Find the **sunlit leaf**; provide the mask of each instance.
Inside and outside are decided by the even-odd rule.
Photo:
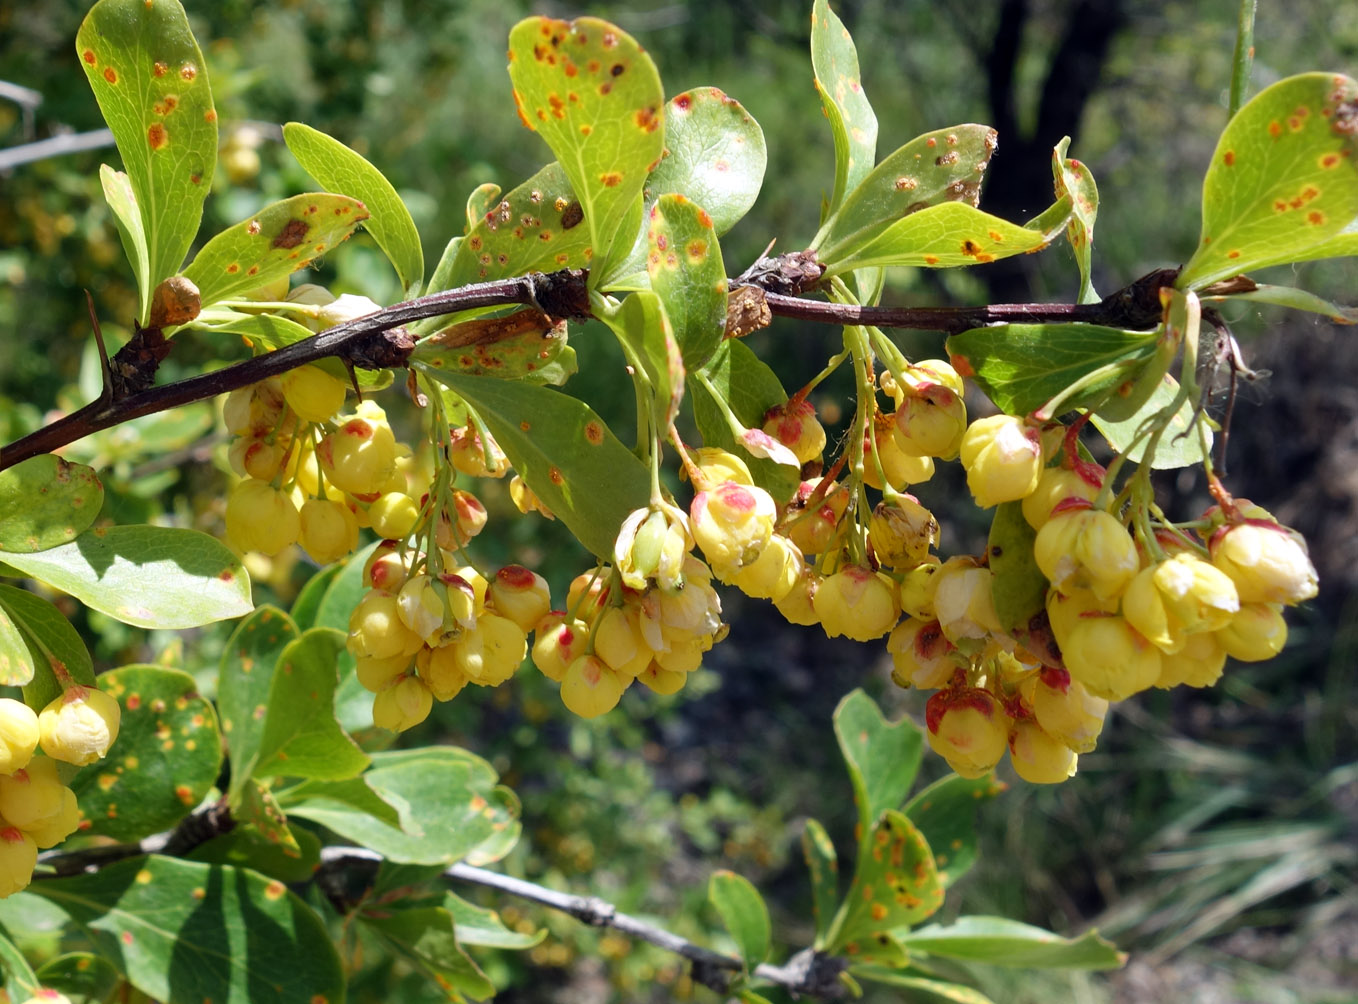
[[[365,925],[378,934],[395,950],[413,961],[432,978],[445,993],[465,994],[476,1000],[486,999],[494,995],[495,987],[470,957],[460,948],[452,914],[444,908],[427,906],[364,913],[360,915]]]
[[[151,291],[160,281],[178,272],[199,227],[204,199],[210,189],[217,158],[218,124],[204,61],[179,0],[101,0],[89,11],[76,36],[76,50],[104,117],[116,141],[141,220],[147,263],[144,286],[139,270],[140,322],[148,323]],[[128,221],[129,213],[124,191],[112,199],[126,242],[136,247],[140,242]]]
[[[223,648],[218,674],[217,699],[224,734],[231,751],[232,772],[229,796],[232,803],[237,802],[239,794],[251,774],[250,765],[257,762],[276,664],[285,647],[301,635],[289,616],[275,607],[266,605],[258,608],[239,623]]]
[[[546,929],[539,929],[531,933],[519,933],[506,927],[496,911],[483,908],[468,902],[450,892],[444,895],[441,905],[453,915],[458,944],[521,950],[530,948],[541,942],[547,935]]]
[[[888,723],[876,703],[860,689],[856,689],[841,700],[833,715],[835,733],[851,779],[858,815],[860,835],[868,830],[884,811],[899,808],[905,802],[921,762],[923,742],[920,730],[906,717],[895,723]]]
[[[1067,225],[1067,238],[1074,253],[1080,275],[1079,303],[1096,303],[1099,298],[1092,285],[1092,242],[1099,201],[1097,186],[1087,165],[1078,160],[1066,158],[1066,153],[1071,139],[1065,136],[1054,149],[1052,165],[1057,199],[1067,196],[1071,199],[1071,217]]]
[[[826,277],[867,266],[904,266],[951,267],[981,264],[1043,248],[1048,243],[1045,235],[998,218],[962,202],[945,202],[917,211],[890,225],[876,236],[843,257],[827,262]]]
[[[862,959],[891,958],[900,950],[895,945],[894,932],[899,928],[912,926],[932,914],[943,904],[944,891],[929,844],[914,824],[900,812],[887,809],[861,841],[854,879],[837,919],[833,950]]]
[[[1339,74],[1308,73],[1282,79],[1259,93],[1230,120],[1216,147],[1203,186],[1203,225],[1198,249],[1177,278],[1178,287],[1199,289],[1221,279],[1270,265],[1307,260],[1358,219],[1358,81]]]
[[[103,506],[104,489],[94,469],[81,464],[74,464],[54,455],[44,454],[30,458],[0,473],[0,552],[35,552],[70,542],[91,525]]]
[[[458,372],[471,376],[487,376],[502,379],[525,379],[535,383],[561,384],[577,371],[575,351],[567,343],[567,327],[565,322],[556,323],[540,311],[531,308],[496,317],[461,321],[437,331],[420,342],[411,357],[432,368]]]
[[[991,774],[972,779],[950,774],[925,788],[907,803],[903,811],[925,837],[933,854],[939,881],[945,889],[957,881],[971,868],[977,856],[976,816],[981,803],[998,795],[1006,787]]]
[[[648,231],[648,255],[647,268],[652,288],[664,306],[664,312],[671,325],[686,369],[701,366],[721,343],[725,327],[728,282],[712,219],[703,207],[681,195],[662,195],[650,212]]]
[[[93,663],[84,641],[71,623],[51,602],[29,591],[4,584],[0,588],[0,611],[4,619],[16,632],[19,647],[8,651],[11,661],[4,684],[24,687],[25,701],[35,708],[42,708],[66,689],[56,680],[52,659],[59,661],[66,672],[79,683],[92,685],[94,681]],[[7,649],[11,639],[5,638]]]
[[[746,969],[751,971],[768,956],[771,939],[771,927],[768,910],[761,895],[749,880],[731,871],[722,870],[714,873],[709,880],[708,899],[720,914],[723,923],[735,942]]]
[[[370,215],[363,225],[392,263],[407,298],[417,295],[424,278],[423,251],[418,231],[407,207],[386,177],[363,157],[339,141],[305,124],[290,121],[283,128],[285,143],[301,165],[324,189],[345,194],[362,203]]]
[[[827,207],[833,213],[845,198],[874,167],[878,123],[862,86],[856,47],[847,29],[825,0],[815,0],[812,13],[811,52],[816,87],[833,134],[836,162],[834,189]]]
[[[150,255],[144,223],[130,179],[124,172],[118,171],[106,164],[100,166],[101,183],[106,201],[114,216],[114,221],[126,255],[133,270],[139,292],[140,302],[149,304],[152,286],[150,279]]]
[[[1344,324],[1358,324],[1358,307],[1347,307],[1333,303],[1315,294],[1294,287],[1259,284],[1249,290],[1217,297],[1203,296],[1204,301],[1230,302],[1243,301],[1274,304],[1292,309],[1320,314],[1337,323]],[[1358,255],[1358,242],[1352,252]]]
[[[1205,458],[1204,448],[1210,452],[1213,434],[1205,416],[1198,411],[1196,401],[1184,400],[1172,417],[1158,445],[1151,464],[1153,469],[1168,470],[1201,464]],[[1179,393],[1181,387],[1172,376],[1166,375],[1161,384],[1138,413],[1123,421],[1112,422],[1095,413],[1090,421],[1102,433],[1114,450],[1126,454],[1132,462],[1142,462],[1149,438],[1138,434],[1146,420],[1168,407]],[[1200,438],[1199,422],[1203,431]]]
[[[973,915],[960,917],[948,925],[937,924],[897,935],[907,949],[923,951],[931,955],[997,965],[1031,968],[1110,969],[1121,966],[1127,957],[1093,930],[1077,938],[1064,938],[1043,929],[1005,918]]]

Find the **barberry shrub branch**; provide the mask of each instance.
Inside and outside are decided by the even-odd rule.
[[[519,802],[488,762],[463,748],[381,748],[469,688],[502,686],[532,662],[579,717],[609,714],[634,682],[663,695],[681,690],[724,635],[722,590],[770,600],[789,622],[887,649],[897,685],[930,691],[923,725],[889,723],[863,693],[847,696],[834,717],[859,812],[854,869],[842,896],[835,848],[813,820],[803,838],[815,905],[815,943],[775,967],[768,911],[755,887],[729,872],[713,875],[708,896],[736,951],[719,959],[691,950],[696,980],[757,1002],[761,980],[830,999],[866,980],[973,1000],[917,960],[983,957],[998,964],[1109,967],[1121,957],[1094,935],[1069,941],[995,917],[926,926],[976,854],[971,807],[1000,791],[993,771],[1005,756],[1023,782],[1054,785],[1074,776],[1115,704],[1151,687],[1211,686],[1234,659],[1271,659],[1286,641],[1284,610],[1316,595],[1317,579],[1300,535],[1224,484],[1196,360],[1202,334],[1232,343],[1218,305],[1239,298],[1355,321],[1353,309],[1245,275],[1264,267],[1358,253],[1358,81],[1316,72],[1280,80],[1237,109],[1203,179],[1201,243],[1185,266],[1159,269],[1101,300],[1090,281],[1100,194],[1088,166],[1054,148],[1052,205],[1027,221],[1005,220],[980,207],[998,134],[977,122],[931,130],[882,157],[853,39],[824,0],[812,4],[811,63],[836,153],[818,230],[800,251],[756,261],[734,278],[720,239],[753,205],[764,183],[766,139],[735,98],[702,86],[667,98],[656,64],[628,33],[599,19],[526,18],[509,33],[509,75],[519,116],[554,159],[509,193],[484,185],[468,196],[467,222],[428,275],[414,219],[381,171],[338,139],[290,122],[283,139],[318,187],[267,206],[194,247],[219,142],[207,67],[178,0],[98,0],[80,29],[75,48],[123,160],[100,177],[140,294],[130,342],[104,361],[101,397],[0,451],[0,547],[8,568],[129,625],[173,630],[241,617],[222,654],[214,702],[168,656],[99,676],[79,634],[44,595],[0,584],[0,683],[24,689],[0,714],[0,896],[26,887],[42,848],[79,833],[129,843],[135,855],[32,886],[93,937],[119,980],[156,999],[339,1000],[358,950],[287,884],[313,884],[328,905],[461,1000],[495,992],[466,946],[533,944],[436,885],[447,869],[500,861],[520,838]],[[98,525],[104,490],[96,471],[54,453],[134,418],[220,395],[234,481],[225,508],[226,543],[181,527]],[[1064,240],[1075,254],[1074,303],[928,308],[882,304],[887,269],[979,267]],[[592,557],[562,598],[526,566],[487,567],[476,542],[489,517],[473,486],[502,477],[523,517],[558,519]],[[619,436],[585,401],[559,391],[578,368],[569,325],[592,316],[619,341],[636,410],[635,435]],[[388,306],[293,279],[363,226],[393,265],[403,302]],[[742,336],[786,317],[818,320],[843,332],[825,367],[791,394]],[[938,465],[958,461],[992,529],[982,554],[937,555],[941,523],[921,499]],[[322,567],[290,611],[254,605],[241,554],[280,554],[297,544]],[[160,386],[158,367],[183,338],[250,347],[252,359]],[[1204,513],[1166,514],[1154,502],[1153,470],[1201,466],[1217,504]],[[235,823],[184,858],[141,851],[206,799]],[[821,424],[819,385],[847,365],[856,391],[843,429]],[[349,890],[319,863],[343,860],[346,843],[390,864]],[[910,358],[887,333],[900,326],[945,334],[933,358]],[[387,419],[397,382],[418,411],[420,436],[405,444]],[[0,939],[14,995],[48,994],[7,939]],[[955,772],[909,798],[926,744]],[[968,420],[967,386],[987,396],[994,413]],[[264,924],[281,933],[267,951],[251,941]],[[685,488],[670,490],[662,465],[677,465]],[[218,956],[249,957],[223,973]]]

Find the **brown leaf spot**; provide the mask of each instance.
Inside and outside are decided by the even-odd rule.
[[[118,79],[116,71],[113,67],[109,66],[104,69],[102,76],[110,84],[116,84]]]
[[[1313,210],[1306,215],[1307,222],[1313,225],[1322,225],[1325,221],[1325,215],[1319,211]]]
[[[1223,162],[1227,167],[1235,165],[1236,156],[1234,150],[1227,150],[1223,155]]]
[[[311,228],[309,224],[299,219],[291,219],[271,242],[271,247],[275,249],[288,249],[296,247],[303,241]]]
[[[1238,249],[1233,249],[1226,254],[1229,259],[1235,259],[1240,257],[1241,253]]]
[[[960,154],[956,151],[950,151],[940,156],[935,160],[936,166],[950,166],[957,163],[960,159]]]
[[[614,63],[609,69],[610,75],[615,78],[622,75],[625,71],[626,67],[621,63]]]
[[[613,82],[610,80],[601,84],[598,89],[599,95],[605,97],[609,95],[613,88]]]
[[[661,121],[656,108],[652,107],[648,107],[640,110],[636,113],[634,118],[637,126],[645,133],[653,133],[659,126]]]
[[[559,486],[563,484],[565,480],[563,474],[559,468],[553,465],[549,468],[548,475],[553,484]]]
[[[158,151],[166,147],[169,141],[168,133],[163,124],[159,123],[153,123],[148,129],[147,135],[149,144],[152,149]]]
[[[266,898],[272,901],[276,901],[282,897],[286,890],[286,886],[277,879],[268,883],[265,888],[264,893]]]
[[[153,75],[158,78],[165,76],[168,71],[168,67],[166,63],[162,61],[156,61],[153,65]]]
[[[604,439],[604,432],[602,424],[597,421],[592,420],[587,422],[584,428],[584,433],[586,441],[593,445],[600,445]]]
[[[896,179],[894,186],[897,191],[911,191],[918,187],[918,180],[912,177],[907,176],[903,176]]]
[[[1322,156],[1319,160],[1319,166],[1323,169],[1332,169],[1340,164],[1342,160],[1341,156],[1337,153],[1329,153]]]
[[[1282,129],[1282,125],[1276,120],[1274,120],[1269,123],[1268,130],[1270,136],[1276,140],[1281,135]]]
[[[82,52],[82,57],[85,62],[90,65],[94,65],[96,62],[96,56],[92,49],[87,49]]]
[[[583,209],[578,201],[572,201],[562,209],[561,223],[563,230],[569,230],[580,224],[584,218]]]
[[[239,263],[235,263],[233,262],[226,267],[225,271],[229,274],[237,274],[240,270]]]
[[[193,82],[196,78],[198,71],[197,67],[191,63],[184,63],[179,70],[179,74],[182,80],[189,82]]]
[[[611,171],[600,175],[599,180],[602,185],[607,188],[615,187],[621,183],[622,179],[622,173],[615,171]]]

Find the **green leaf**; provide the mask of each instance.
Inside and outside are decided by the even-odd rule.
[[[309,126],[291,121],[283,126],[284,141],[303,168],[326,190],[343,193],[364,204],[370,214],[364,226],[395,268],[406,298],[417,296],[424,277],[423,251],[418,231],[408,209],[388,179],[366,159],[339,141]]]
[[[724,925],[733,938],[747,971],[751,971],[768,957],[771,941],[771,926],[767,906],[757,889],[746,878],[728,870],[719,870],[711,875],[707,897],[720,915]]]
[[[118,700],[122,712],[118,739],[105,760],[84,768],[69,783],[90,826],[84,833],[104,835],[128,843],[171,828],[200,804],[217,779],[222,759],[221,738],[212,705],[198,694],[194,677],[180,670],[151,665],[130,665],[100,675],[99,687]]]
[[[1032,618],[1045,610],[1045,602],[1049,583],[1036,564],[1033,548],[1036,534],[1023,515],[1021,503],[1014,501],[999,504],[992,519],[987,550],[992,577],[992,593],[996,615],[1005,631],[1026,630]]]
[[[321,840],[308,830],[300,827],[288,827],[287,839],[270,839],[256,825],[239,821],[231,831],[199,845],[189,853],[188,858],[199,862],[249,868],[266,876],[290,883],[308,882],[313,878],[320,859]]]
[[[530,934],[519,933],[505,927],[497,912],[477,906],[449,892],[444,895],[442,905],[453,917],[458,944],[517,950],[532,948],[543,940],[547,934],[546,928],[541,928]]]
[[[826,261],[825,278],[867,266],[907,266],[952,267],[980,264],[1042,249],[1048,242],[1043,233],[1013,224],[961,202],[945,202],[918,211],[888,226],[875,237],[846,255]]]
[[[1200,289],[1216,281],[1261,267],[1318,258],[1316,251],[1358,219],[1358,132],[1352,125],[1358,110],[1358,81],[1339,74],[1309,73],[1283,79],[1259,93],[1230,120],[1216,147],[1203,186],[1203,225],[1198,249],[1177,278],[1178,288]]]
[[[1124,964],[1126,956],[1092,930],[1077,938],[1064,938],[1043,929],[1001,917],[979,916],[962,916],[949,925],[934,925],[898,935],[900,941],[909,949],[925,952],[929,955],[998,965],[1031,968],[1055,968],[1095,970],[1117,968]]]
[[[935,865],[940,883],[946,889],[959,879],[971,868],[977,857],[976,816],[980,803],[999,794],[1006,787],[990,773],[976,779],[968,779],[955,774],[948,775],[925,788],[906,805],[903,811],[925,837],[934,856]]]
[[[268,205],[249,218],[217,234],[205,244],[182,274],[198,286],[203,307],[288,276],[347,239],[358,225],[370,217],[364,204],[346,195],[323,193],[305,193]]]
[[[316,572],[299,591],[289,614],[294,624],[301,630],[316,626],[316,619],[324,595],[340,573],[343,566],[339,564],[332,564]]]
[[[241,790],[241,798],[233,808],[233,817],[248,825],[258,833],[261,839],[276,846],[279,852],[286,856],[301,857],[301,849],[288,823],[285,813],[274,796],[271,789],[252,777]]]
[[[88,530],[68,544],[30,555],[5,554],[5,564],[68,593],[88,606],[133,626],[170,629],[192,627],[243,615],[252,609],[249,579],[242,564],[221,542],[199,531],[170,527],[132,525]]]
[[[702,369],[703,374],[746,428],[762,429],[765,414],[770,408],[786,403],[787,396],[773,370],[740,340],[724,340]],[[723,412],[702,381],[693,380],[689,386],[695,421],[705,445],[721,447],[740,455],[750,469],[755,484],[764,489],[780,504],[786,503],[800,486],[800,472],[770,459],[756,457],[749,453],[732,432]]]
[[[850,971],[854,977],[891,986],[907,989],[955,1004],[996,1004],[991,999],[974,988],[926,976],[913,975],[915,971],[903,972],[885,965],[854,965]],[[912,994],[911,1001],[920,1000],[918,996]]]
[[[436,371],[421,365],[419,370],[447,386],[474,407],[526,483],[584,546],[600,557],[610,556],[618,530],[630,512],[647,504],[650,484],[648,469],[614,435],[607,425],[584,402],[557,391],[516,381],[504,381]]]
[[[51,658],[60,661],[68,674],[79,683],[93,685],[95,681],[92,659],[80,634],[51,602],[26,590],[0,583],[0,613],[11,630],[17,631],[17,636],[4,638],[5,649],[0,649],[0,666],[6,674],[0,681],[7,685],[24,687],[25,702],[39,710],[63,692],[65,687],[56,680]],[[6,669],[3,665],[5,653],[9,656],[10,664]]]
[[[862,88],[857,54],[852,38],[842,22],[829,7],[827,0],[815,0],[812,15],[811,52],[815,83],[825,114],[831,125],[836,157],[834,188],[827,207],[831,213],[838,209],[846,194],[854,190],[873,168],[878,127],[876,117]]]
[[[275,607],[266,605],[257,609],[238,625],[224,647],[218,674],[217,699],[223,733],[231,751],[232,773],[229,797],[232,804],[237,804],[239,793],[251,774],[246,765],[257,762],[275,666],[285,647],[299,637],[300,632],[289,617]]]
[[[485,376],[500,379],[524,379],[536,383],[563,384],[577,369],[575,352],[567,343],[567,326],[565,322],[555,323],[542,312],[530,308],[495,318],[470,320],[451,324],[422,340],[411,356],[429,367],[474,376]]]
[[[1318,313],[1337,323],[1344,324],[1358,324],[1358,308],[1338,305],[1307,291],[1292,287],[1262,284],[1257,284],[1251,290],[1219,296],[1204,296],[1203,301],[1219,302],[1240,300],[1275,304],[1297,310]],[[1358,243],[1352,252],[1358,255]]]
[[[160,281],[178,272],[200,224],[203,202],[211,186],[217,156],[218,126],[205,64],[179,0],[101,0],[89,12],[77,33],[76,50],[104,117],[116,141],[142,223],[147,259],[146,285],[140,286],[140,323],[148,323],[151,291]],[[119,193],[115,213],[120,219],[127,211],[125,193]]]
[[[431,291],[537,271],[546,272],[589,265],[595,254],[589,227],[582,227],[583,212],[562,166],[553,161],[484,212],[457,247],[446,280],[431,283]]]
[[[453,916],[440,906],[392,910],[381,914],[365,912],[361,915],[363,922],[399,952],[413,960],[454,1000],[459,999],[452,994],[465,994],[479,1001],[494,996],[495,986],[485,976],[476,964],[458,945]]]
[[[60,457],[46,454],[30,458],[0,473],[0,551],[36,552],[70,542],[91,525],[102,507],[104,491],[96,472],[91,467],[70,463]]]
[[[100,165],[100,179],[106,202],[112,211],[121,242],[136,279],[140,303],[148,304],[151,296],[150,260],[146,234],[141,214],[131,182],[127,175],[105,164]]]
[[[29,889],[62,909],[93,939],[102,954],[114,961],[138,990],[161,1001],[212,1001],[216,1004],[295,1004],[299,1001],[343,1001],[345,980],[334,944],[320,917],[282,883],[243,869],[196,863],[152,855],[116,862],[93,873],[35,883]]]
[[[5,989],[12,1001],[24,1001],[34,996],[42,986],[23,954],[13,942],[6,932],[0,934],[0,964],[5,972]]]
[[[860,844],[854,880],[840,910],[832,950],[868,960],[880,955],[891,957],[900,949],[892,946],[896,929],[912,926],[935,912],[943,903],[944,892],[928,842],[914,824],[899,811],[886,810]]]
[[[813,818],[807,818],[801,840],[802,850],[809,873],[813,898],[813,913],[816,925],[816,948],[823,948],[825,936],[829,930],[839,902],[838,861],[834,846],[822,824]]]
[[[813,245],[820,250],[821,261],[838,261],[863,248],[899,220],[925,208],[955,201],[975,208],[979,199],[981,179],[997,144],[997,131],[986,125],[964,124],[920,135],[890,154],[849,193],[842,206],[825,224]]]
[[[277,794],[279,806],[291,810],[305,803],[313,809],[347,812],[354,811],[367,814],[392,827],[400,828],[401,820],[399,809],[386,801],[370,787],[366,775],[336,781],[324,780],[308,780],[281,790]]]
[[[1335,235],[1327,240],[1316,243],[1303,252],[1297,261],[1317,260],[1326,258],[1358,256],[1358,216]]]
[[[737,991],[737,996],[743,1004],[773,1004],[770,999],[750,989],[741,989]]]
[[[569,22],[534,16],[516,24],[509,36],[509,71],[521,117],[528,127],[538,132],[552,149],[581,205],[595,259],[603,260],[616,239],[624,242],[623,251],[631,249],[633,234],[619,227],[643,191],[647,176],[661,158],[664,146],[662,85],[653,61],[631,36],[609,23],[589,16]]]
[[[314,627],[327,627],[347,633],[349,618],[368,588],[364,580],[364,567],[377,546],[375,542],[355,553],[334,577],[321,599],[316,611]],[[340,653],[337,663],[340,680],[335,697],[336,718],[348,732],[354,733],[373,728],[372,713],[372,694],[358,682],[355,671],[355,659],[346,649]]]
[[[652,421],[656,429],[666,430],[677,414],[683,398],[685,371],[678,343],[660,297],[654,292],[643,290],[628,295],[614,312],[602,314],[602,318],[623,345],[629,360],[638,359],[650,383],[653,396]]]
[[[950,359],[959,372],[972,378],[1001,411],[1016,415],[1031,414],[1078,382],[1080,390],[1062,402],[1061,411],[1099,400],[1135,376],[1135,366],[1154,356],[1158,340],[1157,332],[1141,332],[1077,323],[1056,324],[1011,324],[972,329],[950,337],[946,342]]]
[[[857,836],[861,838],[885,810],[899,808],[905,801],[917,773],[922,755],[922,737],[918,728],[907,718],[893,724],[887,723],[878,705],[860,689],[856,689],[841,700],[833,715],[835,733],[851,779],[858,816]]]
[[[1137,433],[1147,420],[1169,406],[1181,390],[1177,380],[1167,374],[1144,406],[1133,416],[1123,421],[1110,421],[1095,413],[1091,420],[1115,451],[1126,454],[1132,462],[1141,463],[1149,437],[1137,437]],[[1196,410],[1196,402],[1185,399],[1171,419],[1151,462],[1152,469],[1168,470],[1201,464],[1205,458],[1203,444],[1194,425],[1207,419]],[[1204,425],[1206,450],[1210,450],[1213,439],[1210,425]]]
[[[49,960],[38,969],[36,977],[43,986],[69,996],[83,997],[93,1001],[111,1000],[114,990],[122,978],[111,962],[99,955],[89,952],[71,952]]]
[[[11,686],[24,686],[34,678],[35,666],[40,662],[32,655],[19,626],[0,602],[0,685]]]
[[[1099,204],[1098,190],[1089,168],[1079,160],[1065,158],[1071,138],[1064,137],[1054,148],[1052,166],[1055,185],[1055,194],[1058,200],[1068,196],[1071,201],[1071,216],[1066,228],[1067,238],[1075,256],[1080,275],[1079,303],[1097,303],[1099,298],[1093,287],[1091,278],[1093,232]]]
[[[762,185],[767,159],[765,139],[761,128],[740,103],[715,87],[699,87],[676,96],[665,107],[665,149],[663,159],[646,181],[645,197],[648,207],[666,193],[682,194],[708,213],[717,236],[727,233],[754,205]]]
[[[728,282],[712,219],[701,206],[682,195],[662,195],[650,212],[648,232],[648,273],[652,289],[663,305],[681,353],[684,367],[691,370],[705,363],[721,343],[725,328]]]
[[[518,826],[516,799],[497,785],[495,772],[483,761],[455,748],[436,747],[413,751],[373,754],[373,765],[363,777],[374,792],[399,812],[400,829],[386,824],[368,811],[321,799],[288,800],[289,814],[322,824],[344,838],[371,849],[394,862],[417,864],[453,864],[508,828]]]
[[[236,768],[255,778],[282,776],[338,780],[358,775],[370,761],[343,730],[334,714],[334,695],[337,682],[336,661],[345,644],[345,634],[330,628],[312,628],[284,646],[275,667],[256,761],[237,763]]]

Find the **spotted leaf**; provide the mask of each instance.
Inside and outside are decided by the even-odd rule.
[[[824,948],[824,937],[828,932],[839,902],[838,861],[834,846],[822,824],[813,818],[807,818],[801,841],[804,858],[808,868],[813,897],[813,913],[816,925],[816,948]]]
[[[887,723],[877,704],[860,689],[855,689],[840,702],[833,715],[835,733],[851,779],[859,820],[857,834],[860,838],[885,810],[901,808],[912,786],[922,757],[922,737],[918,728],[906,718],[894,723]]]
[[[31,458],[0,473],[0,552],[14,551],[27,552],[41,551],[71,541],[91,525],[102,507],[104,493],[102,485],[94,469],[81,464],[74,464],[54,455],[45,454]]]
[[[509,37],[509,72],[522,119],[529,128],[538,132],[552,149],[578,199],[595,256],[604,258],[615,239],[624,242],[623,252],[630,250],[635,232],[626,232],[619,227],[642,193],[646,179],[661,157],[664,145],[662,83],[653,62],[636,41],[616,26],[589,16],[569,22],[534,16],[516,24]]]
[[[563,384],[577,370],[575,350],[567,345],[567,322],[555,322],[537,309],[530,308],[495,317],[460,321],[442,328],[420,342],[412,355],[433,368],[502,379],[525,379],[535,383]]]
[[[464,994],[478,1001],[494,996],[496,988],[472,959],[460,946],[453,915],[445,908],[434,906],[419,906],[360,913],[363,925],[397,954],[412,962],[434,982],[450,1000],[465,1000]]]
[[[475,905],[449,892],[444,895],[441,905],[453,915],[458,944],[521,950],[530,948],[541,942],[547,935],[546,928],[541,928],[529,934],[511,930],[504,925],[497,912]]]
[[[1330,241],[1358,220],[1358,81],[1339,74],[1309,73],[1283,79],[1254,96],[1229,122],[1214,151],[1203,187],[1203,223],[1199,246],[1176,282],[1182,288],[1201,289],[1216,281],[1265,266],[1307,260],[1334,252],[1353,253],[1353,245],[1328,246]]]
[[[1011,256],[1038,250],[1046,246],[1048,239],[1044,233],[1013,224],[961,202],[944,202],[920,210],[892,223],[866,243],[844,254],[825,259],[827,277],[867,266],[906,266],[951,267],[981,264]]]
[[[590,551],[602,557],[611,555],[617,532],[629,513],[649,501],[649,470],[616,437],[599,416],[583,402],[558,391],[517,381],[504,381],[440,371],[417,363],[419,370],[451,389],[477,411],[509,458],[515,470],[544,503]]]
[[[218,125],[204,61],[179,0],[98,0],[77,32],[76,47],[79,60],[119,149],[145,241],[145,270],[138,269],[141,323],[148,323],[152,288],[179,270],[199,227],[204,200],[210,188],[217,156]],[[124,192],[119,192],[115,208],[126,243],[138,244]]]
[[[63,692],[64,687],[56,681],[52,659],[59,661],[67,673],[80,683],[94,685],[94,676],[92,660],[83,640],[64,615],[49,600],[10,585],[0,585],[0,664],[4,685],[24,687],[24,699],[31,707],[41,708]]]
[[[320,860],[321,839],[307,827],[286,826],[286,838],[280,840],[276,832],[272,840],[259,828],[233,815],[236,824],[232,830],[195,847],[187,856],[191,860],[207,863],[246,867],[270,877],[291,883],[304,883],[313,879]]]
[[[305,124],[290,121],[283,128],[285,143],[304,169],[327,191],[341,192],[363,203],[370,215],[363,225],[391,262],[408,299],[418,294],[424,277],[423,251],[418,231],[408,209],[394,187],[380,171],[359,154],[337,140]]]
[[[821,259],[828,263],[852,255],[901,219],[926,208],[954,201],[975,208],[979,199],[981,181],[997,143],[995,130],[986,125],[964,124],[918,136],[888,156],[849,193],[842,206],[825,224],[813,245],[820,250]]]
[[[133,665],[106,672],[99,677],[99,687],[118,700],[122,712],[118,739],[105,759],[82,769],[70,783],[88,825],[81,833],[99,834],[127,843],[171,828],[198,806],[219,775],[222,757],[221,740],[216,717],[209,702],[198,694],[194,678],[181,670],[149,665]]]
[[[312,628],[284,646],[273,668],[271,685],[256,759],[235,764],[234,768],[254,778],[281,776],[339,780],[358,775],[370,761],[336,721],[333,698],[337,684],[337,657],[344,648],[344,633],[330,628]]]
[[[950,774],[925,788],[907,803],[903,811],[925,837],[933,854],[939,881],[945,889],[962,877],[971,867],[977,856],[975,821],[980,804],[1003,791],[1005,786],[991,774],[975,779],[967,779],[955,774]]]
[[[203,306],[249,291],[290,275],[343,242],[370,215],[364,204],[348,196],[324,193],[307,193],[270,204],[252,216],[212,237],[201,249],[182,274],[197,285]]]
[[[1140,369],[1155,353],[1158,340],[1156,332],[1132,331],[1093,325],[1070,323],[1066,324],[1011,324],[972,329],[950,337],[946,343],[950,358],[959,372],[973,379],[997,407],[1009,414],[1024,415],[1043,407],[1056,396],[1076,387],[1076,391],[1065,398],[1060,411],[1097,401],[1135,377]]]
[[[827,208],[833,214],[845,199],[873,169],[878,127],[877,120],[861,84],[858,59],[854,43],[846,27],[830,8],[827,0],[815,0],[812,15],[811,52],[815,83],[825,114],[831,125],[836,157],[835,184]]]
[[[32,554],[5,554],[5,562],[23,573],[42,580],[95,609],[133,626],[170,629],[193,627],[243,615],[252,609],[249,578],[239,560],[219,540],[191,529],[142,525],[127,525],[86,531],[69,544]]]
[[[1052,166],[1054,179],[1055,195],[1058,201],[1067,196],[1071,199],[1071,216],[1066,226],[1067,239],[1074,253],[1081,278],[1078,303],[1096,303],[1099,298],[1093,288],[1091,279],[1093,234],[1099,200],[1098,191],[1091,172],[1083,162],[1065,157],[1071,139],[1065,136],[1054,149]]]
[[[894,930],[913,926],[932,914],[943,904],[943,889],[928,842],[912,822],[899,811],[889,810],[882,814],[860,845],[854,880],[841,908],[831,950],[854,958],[871,959],[892,957],[900,950],[894,946]]]
[[[115,990],[121,980],[121,976],[111,962],[99,955],[89,952],[70,952],[44,962],[35,974],[43,987],[55,990],[70,997],[79,997],[89,1000],[111,1000]]]
[[[252,775],[247,765],[257,763],[276,662],[284,649],[301,635],[291,618],[276,607],[266,605],[258,608],[239,623],[224,647],[218,672],[217,700],[223,734],[230,750],[232,767],[229,801],[233,806],[239,803],[244,786]]]
[[[649,212],[647,269],[652,289],[661,301],[679,347],[685,368],[695,368],[705,363],[721,342],[725,327],[728,283],[714,224],[704,207],[682,195],[667,194],[661,196]]]
[[[663,159],[647,179],[645,193],[648,206],[667,193],[681,194],[707,212],[717,235],[725,234],[753,205],[761,189],[767,161],[766,143],[760,126],[738,101],[714,87],[699,87],[676,96],[667,103],[665,113],[665,146]]]
[[[335,1002],[344,1000],[345,979],[333,941],[321,917],[281,882],[244,869],[151,855],[121,860],[92,873],[36,883],[29,889],[64,911],[142,994],[160,1001],[213,1001],[219,1004],[283,1004]]]

